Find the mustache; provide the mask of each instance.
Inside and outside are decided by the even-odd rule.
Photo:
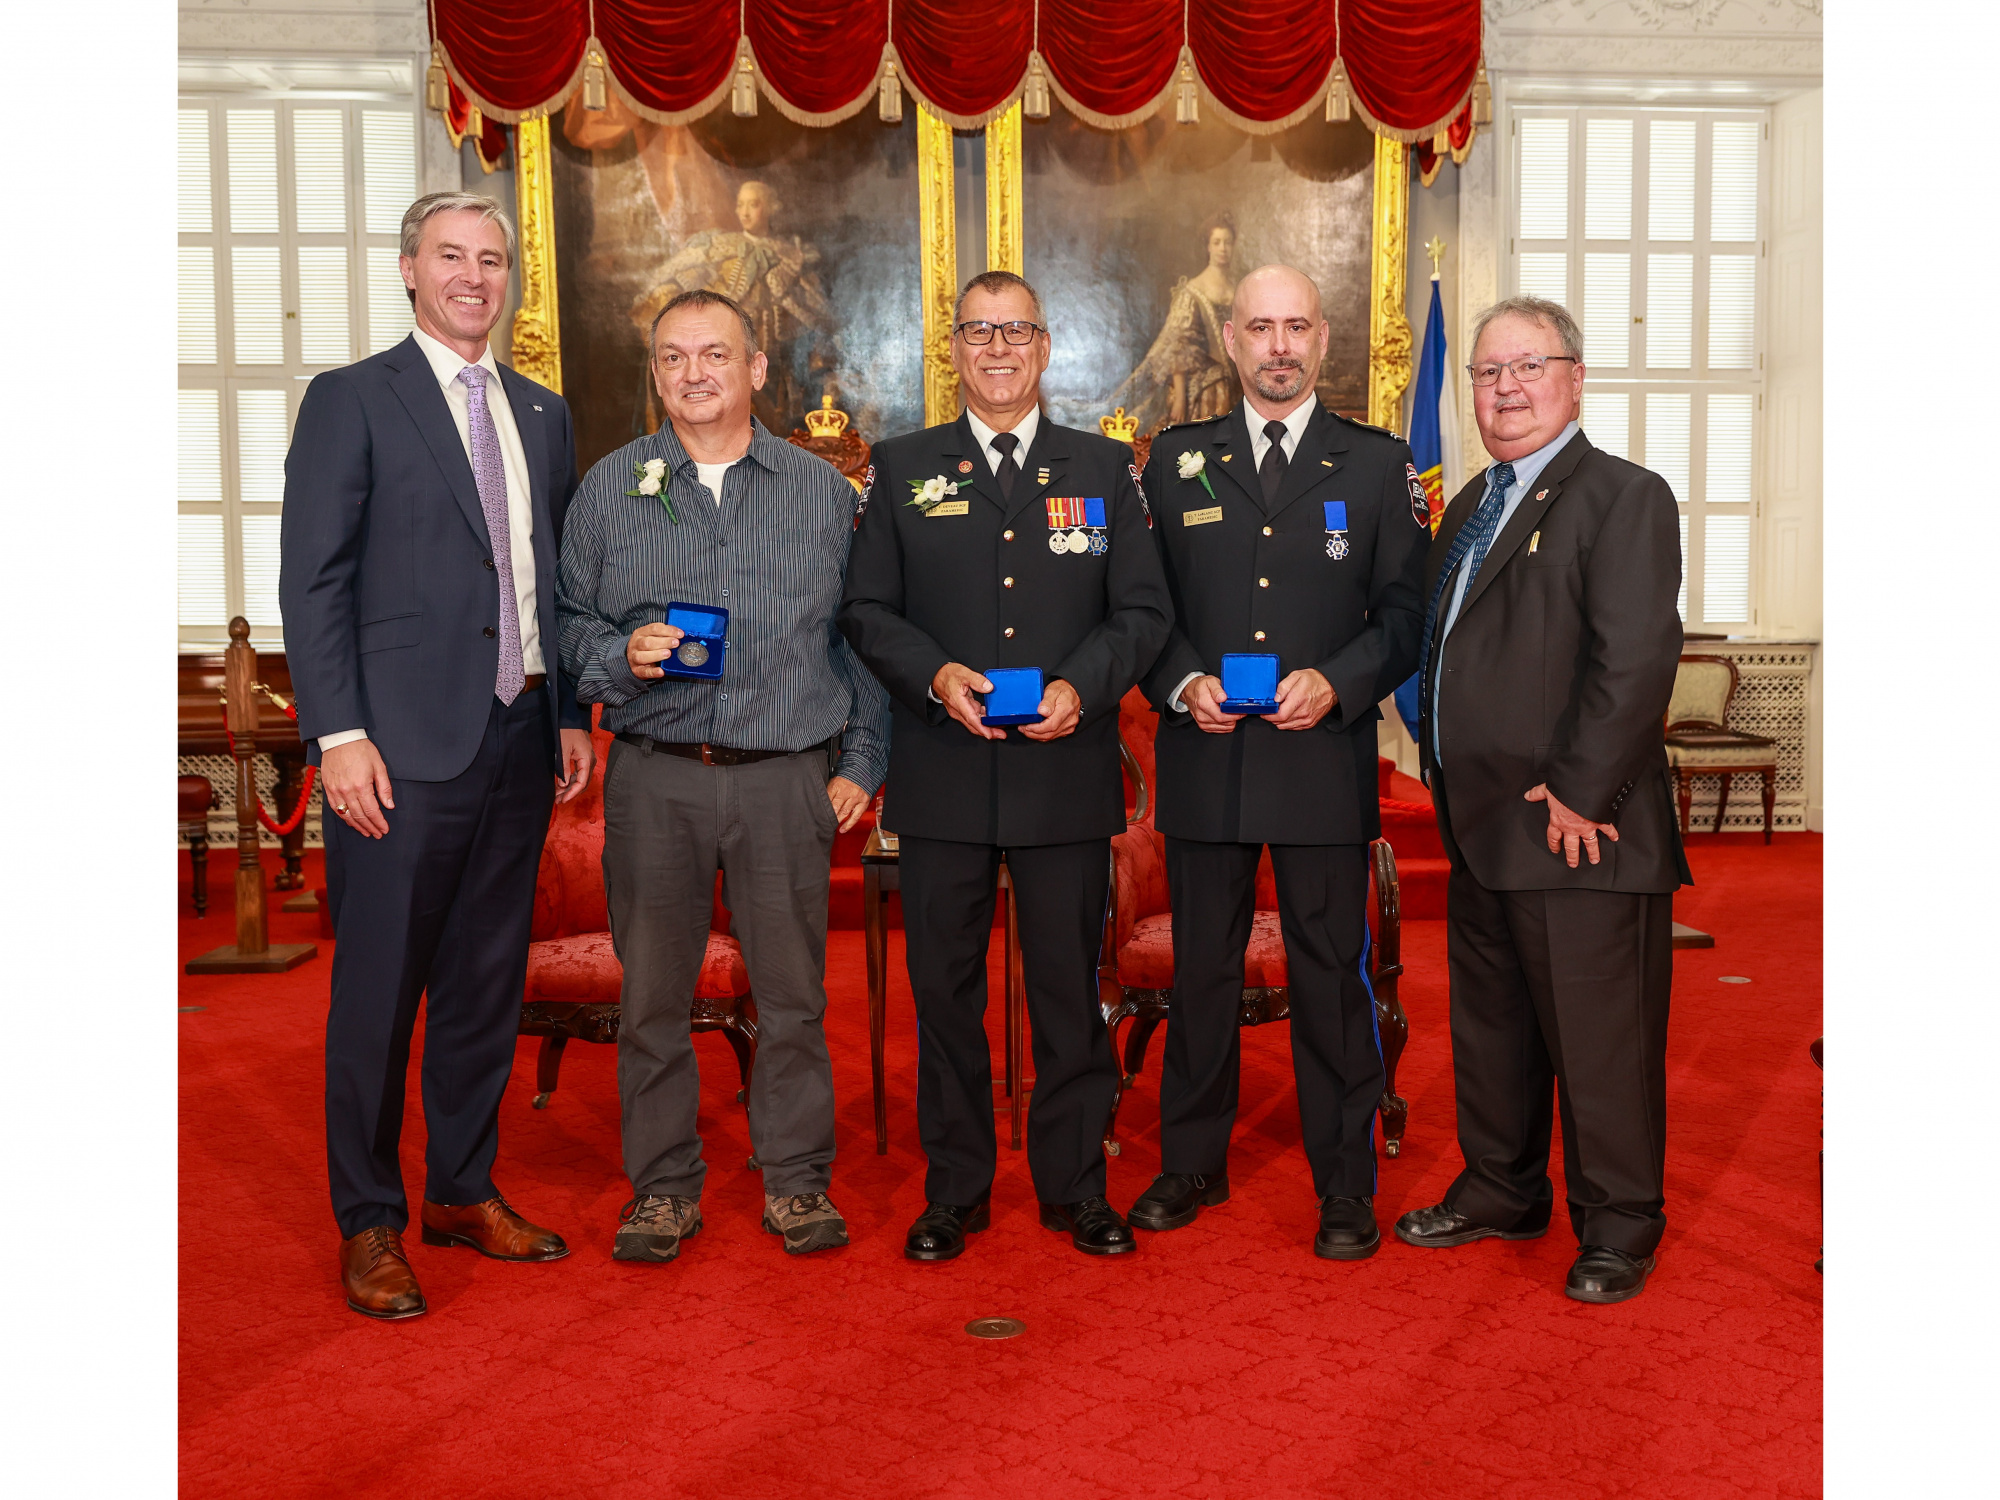
[[[1259,372],[1278,370],[1297,370],[1303,368],[1302,361],[1289,357],[1285,357],[1263,361],[1257,367]]]

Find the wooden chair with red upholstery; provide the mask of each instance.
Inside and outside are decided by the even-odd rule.
[[[1154,744],[1158,718],[1135,688],[1122,702],[1120,728],[1128,775],[1138,791],[1132,825],[1112,841],[1114,893],[1104,948],[1110,959],[1100,967],[1100,1005],[1117,1056],[1121,1026],[1132,1023],[1124,1042],[1120,1086],[1106,1130],[1105,1147],[1113,1155],[1120,1153],[1115,1133],[1118,1104],[1141,1073],[1150,1036],[1171,1013],[1173,970],[1171,916],[1162,836],[1153,825]],[[1396,1067],[1408,1039],[1408,1022],[1396,993],[1400,974],[1400,906],[1394,853],[1385,839],[1372,845],[1373,911],[1369,976],[1386,1070],[1385,1089],[1379,1105],[1386,1155],[1398,1156],[1407,1120],[1407,1104],[1396,1092]],[[1281,932],[1270,856],[1266,849],[1259,866],[1252,931],[1246,955],[1240,1025],[1253,1026],[1288,1019],[1288,965]]]
[[[604,842],[603,770],[612,736],[601,728],[593,731],[598,767],[585,793],[555,810],[539,867],[520,1034],[541,1036],[535,1108],[545,1108],[557,1086],[561,1058],[569,1039],[611,1044],[618,1038],[622,968],[613,949],[601,865]],[[756,1011],[739,945],[729,933],[729,915],[717,895],[706,952],[692,1001],[691,1024],[695,1032],[722,1030],[735,1052],[742,1086],[736,1098],[742,1101],[754,1061],[758,1034]]]

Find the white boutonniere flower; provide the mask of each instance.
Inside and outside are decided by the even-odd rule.
[[[1186,451],[1178,455],[1177,462],[1178,475],[1183,479],[1199,479],[1212,500],[1216,497],[1205,471],[1205,454],[1198,451]]]
[[[678,516],[671,499],[665,491],[667,463],[659,457],[633,463],[636,487],[625,492],[629,496],[660,498],[672,522],[678,525]]]
[[[915,506],[926,513],[946,498],[958,493],[960,485],[940,475],[924,481],[909,480],[913,495],[908,504]]]

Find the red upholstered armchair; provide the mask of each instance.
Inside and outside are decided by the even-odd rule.
[[[1121,1084],[1106,1130],[1105,1149],[1118,1155],[1115,1127],[1118,1102],[1141,1073],[1150,1036],[1171,1011],[1173,976],[1171,917],[1162,836],[1153,826],[1154,742],[1158,719],[1135,688],[1121,703],[1120,729],[1128,774],[1138,793],[1131,827],[1112,841],[1115,899],[1107,920],[1105,950],[1110,959],[1100,970],[1100,1004],[1116,1056],[1121,1026],[1132,1023],[1124,1044]],[[1379,1105],[1386,1155],[1398,1156],[1407,1118],[1407,1103],[1395,1093],[1397,1066],[1408,1037],[1408,1023],[1397,996],[1400,962],[1400,901],[1394,853],[1386,839],[1372,844],[1373,904],[1369,974],[1386,1068],[1385,1090]],[[1240,1024],[1253,1026],[1288,1018],[1288,964],[1278,917],[1274,879],[1268,849],[1259,865],[1252,931],[1246,957]]]
[[[603,771],[612,737],[606,730],[593,730],[598,768],[584,794],[554,811],[539,869],[520,1033],[542,1037],[534,1108],[545,1108],[557,1086],[561,1056],[570,1038],[602,1043],[615,1042],[619,1028],[622,968],[612,947],[601,863],[604,842]],[[691,1023],[694,1031],[722,1030],[735,1051],[742,1083],[746,1089],[758,1041],[756,1012],[739,946],[729,934],[729,916],[717,895],[706,953],[693,996]]]

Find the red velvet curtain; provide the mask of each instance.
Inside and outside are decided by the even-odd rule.
[[[1192,51],[1203,83],[1226,108],[1248,121],[1273,122],[1307,110],[1321,95],[1338,46],[1356,99],[1372,122],[1402,135],[1431,131],[1459,110],[1478,70],[1481,40],[1480,0],[1336,0],[1304,0],[1187,0],[1183,33],[1183,0],[895,0],[868,0],[747,0],[742,17],[766,85],[802,115],[830,117],[864,97],[877,78],[885,37],[891,37],[909,83],[951,117],[977,120],[1002,107],[1019,87],[1035,37],[1060,91],[1101,123],[1128,120],[1156,108],[1171,86],[1183,41]],[[573,85],[593,19],[612,72],[628,94],[652,112],[684,113],[714,96],[730,75],[739,37],[737,7],[706,0],[434,0],[435,36],[478,103],[509,116],[554,107]]]

